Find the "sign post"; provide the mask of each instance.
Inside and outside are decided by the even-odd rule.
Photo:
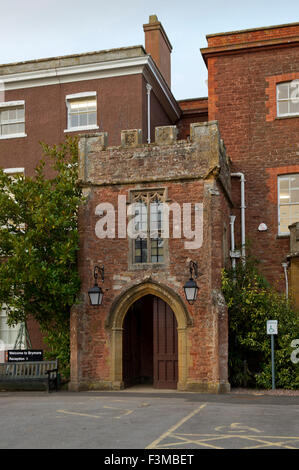
[[[267,323],[267,334],[271,335],[271,354],[272,374],[272,389],[275,389],[275,370],[274,351],[274,335],[278,335],[278,321],[276,320],[268,320]]]

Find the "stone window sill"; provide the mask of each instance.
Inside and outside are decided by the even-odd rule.
[[[5,135],[0,136],[0,140],[12,139],[17,138],[22,138],[27,137],[27,134],[23,133],[19,134],[15,134]]]
[[[130,264],[129,266],[129,270],[141,270],[156,269],[154,268],[160,269],[164,269],[168,266],[167,265],[166,263],[143,263],[137,264]]]
[[[280,116],[276,116],[275,120],[282,120],[286,119],[299,118],[299,114],[294,115]]]
[[[85,131],[99,129],[99,126],[95,125],[91,125],[89,126],[82,126],[74,128],[65,129],[64,132],[64,133],[80,131]]]

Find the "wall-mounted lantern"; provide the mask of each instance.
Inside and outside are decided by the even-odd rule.
[[[89,289],[88,293],[90,301],[90,304],[94,306],[98,306],[102,304],[103,297],[103,293],[102,289],[98,286],[98,276],[100,273],[101,277],[103,283],[104,281],[104,266],[101,267],[95,266],[94,271],[94,276],[95,282],[93,287]]]
[[[185,283],[184,288],[185,295],[188,302],[191,305],[196,301],[198,292],[198,287],[196,282],[193,278],[193,271],[194,273],[194,277],[197,278],[198,276],[198,267],[197,262],[193,262],[192,259],[189,264],[190,275],[190,279]]]

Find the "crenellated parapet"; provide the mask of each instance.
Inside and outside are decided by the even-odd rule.
[[[229,161],[216,121],[202,123],[193,123],[190,127],[190,138],[186,140],[177,140],[177,126],[171,126],[155,127],[155,141],[149,144],[142,143],[142,133],[141,129],[123,130],[121,134],[121,146],[109,146],[109,135],[105,132],[80,136],[79,145],[79,180],[82,185],[111,185],[150,182],[187,180],[217,178],[221,183],[229,199],[231,188]]]

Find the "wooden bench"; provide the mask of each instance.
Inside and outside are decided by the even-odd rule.
[[[4,363],[0,363],[0,389],[9,390],[46,390],[49,392],[58,389],[58,360],[53,361],[27,362]]]

